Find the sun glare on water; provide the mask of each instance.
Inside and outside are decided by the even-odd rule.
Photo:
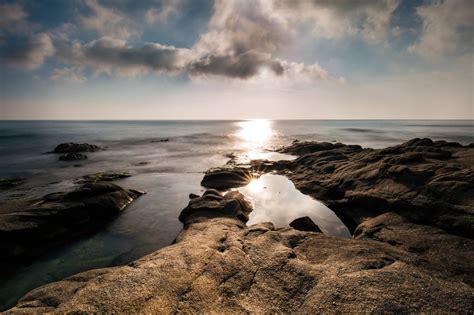
[[[241,139],[252,144],[261,145],[268,141],[273,134],[270,121],[261,119],[252,120],[244,121],[238,123],[241,129],[238,135]]]

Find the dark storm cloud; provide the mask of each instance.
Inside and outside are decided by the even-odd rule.
[[[34,36],[25,42],[8,45],[0,50],[0,60],[4,63],[10,64],[12,65],[29,69],[34,69],[42,65],[45,59],[46,58],[53,55],[55,51],[51,38],[46,33],[42,33]]]
[[[260,53],[255,51],[248,51],[237,56],[227,55],[208,55],[189,63],[187,67],[188,71],[191,75],[217,75],[235,78],[246,79],[254,76],[264,67],[268,68],[278,75],[282,74],[284,70],[280,62],[271,59],[269,55]]]

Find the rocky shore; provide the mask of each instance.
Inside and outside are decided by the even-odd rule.
[[[271,222],[247,226],[248,217],[253,209],[250,203],[236,190],[226,194],[211,188],[201,196],[194,195],[179,217],[184,226],[173,244],[124,266],[88,271],[36,289],[25,295],[9,313],[58,312],[136,313],[207,312],[221,313],[254,312],[300,312],[305,313],[328,312],[439,312],[470,313],[474,311],[474,265],[473,219],[474,215],[474,147],[426,139],[414,139],[400,145],[380,150],[364,149],[359,146],[330,143],[297,142],[279,151],[300,156],[292,161],[254,161],[249,165],[233,165],[209,171],[203,179],[203,186],[224,190],[243,185],[263,172],[274,172],[285,175],[294,182],[298,189],[324,202],[337,214],[353,233],[353,239],[329,237],[317,231],[317,222],[311,222],[304,218],[292,222],[293,228],[275,228]]]
[[[40,254],[53,247],[97,229],[112,217],[120,212],[134,200],[144,193],[137,190],[125,189],[111,183],[90,183],[81,186],[75,190],[50,194],[39,199],[18,204],[0,209],[0,265],[6,265],[18,262]]]

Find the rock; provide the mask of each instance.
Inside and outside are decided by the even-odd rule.
[[[101,149],[99,146],[93,144],[83,143],[75,143],[69,142],[71,143],[63,143],[56,146],[55,149],[51,152],[56,153],[69,153],[88,152],[93,152],[97,151]]]
[[[289,225],[291,227],[297,230],[301,231],[318,232],[323,233],[320,229],[308,216],[304,216],[296,219],[292,221]]]
[[[195,199],[201,197],[199,195],[192,193],[189,194],[189,199]]]
[[[55,312],[60,313],[299,313],[307,314],[322,313],[432,313],[471,313],[473,309],[474,290],[469,284],[472,276],[473,240],[450,235],[439,229],[427,226],[410,225],[400,216],[389,214],[375,218],[359,227],[356,239],[339,239],[319,233],[303,232],[290,228],[276,229],[268,222],[247,227],[240,217],[237,204],[231,214],[225,209],[231,200],[242,201],[237,191],[229,199],[215,191],[211,191],[198,199],[193,199],[181,214],[181,220],[187,222],[173,244],[125,266],[92,270],[38,288],[28,293],[6,314]],[[201,220],[196,220],[196,212],[201,212]]]
[[[340,143],[294,142],[288,147],[278,150],[282,152],[300,156],[296,160],[282,162],[252,161],[251,166],[252,170],[274,171],[288,177],[300,191],[322,201],[337,214],[351,232],[368,217],[374,217],[386,212],[395,212],[413,222],[436,226],[455,234],[473,238],[474,231],[474,148],[453,143],[416,138],[399,145],[383,149],[363,149],[358,146],[348,146]]]
[[[154,140],[150,141],[153,143],[160,142],[168,142],[171,140],[167,138],[163,138],[165,139]]]
[[[236,218],[244,223],[248,221],[248,215],[253,209],[249,202],[247,202],[242,194],[237,191],[231,191],[224,195],[216,190],[208,190],[200,197],[191,199],[187,207],[183,209],[178,219],[183,222],[187,226],[192,223],[202,222],[214,217],[223,217]]]
[[[249,183],[254,177],[254,176],[249,168],[237,167],[232,168],[219,168],[211,170],[205,173],[203,180],[201,181],[201,185],[207,188],[211,188],[221,190],[226,190],[232,188],[240,187],[245,185]]]
[[[82,160],[87,159],[87,156],[83,154],[74,152],[70,152],[60,156],[59,159],[60,160],[65,161]]]
[[[22,178],[0,178],[0,190],[2,190],[16,187],[24,183],[25,180]]]
[[[100,173],[91,174],[83,176],[75,182],[82,183],[94,183],[108,181],[114,181],[114,180],[126,178],[131,176],[129,173],[125,172],[98,172]]]
[[[95,184],[86,184],[75,190],[64,192],[49,194],[34,202],[9,212],[0,212],[0,262],[7,263],[17,262],[21,259],[28,259],[43,252],[49,248],[75,238],[82,234],[92,231],[106,222],[113,216],[119,213],[134,200],[144,193],[140,191],[125,189],[113,184],[99,183]]]

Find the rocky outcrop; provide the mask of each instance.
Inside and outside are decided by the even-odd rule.
[[[89,152],[95,152],[100,150],[101,148],[98,146],[93,144],[83,143],[75,143],[71,142],[69,143],[63,143],[56,146],[52,153],[68,153]]]
[[[388,213],[365,222],[357,228],[356,239],[340,239],[326,236],[322,233],[304,232],[289,228],[275,229],[271,223],[263,223],[246,227],[245,223],[249,209],[242,195],[236,192],[227,197],[216,191],[211,191],[198,198],[192,199],[179,218],[185,223],[174,244],[125,266],[88,271],[33,290],[20,300],[17,306],[6,313],[71,312],[104,313],[265,313],[269,312],[330,313],[390,312],[403,313],[413,312],[468,313],[473,311],[472,265],[474,244],[472,240],[447,234],[438,228],[414,225],[395,213]]]
[[[307,231],[316,232],[322,233],[322,232],[318,225],[317,225],[307,216],[303,216],[305,217],[298,218],[292,221],[289,225],[291,227],[297,230],[303,231]]]
[[[225,167],[212,169],[205,173],[203,180],[201,181],[201,185],[207,188],[222,190],[226,190],[232,188],[243,186],[249,183],[254,177],[252,171],[249,167],[231,166],[234,165],[229,163],[230,167]]]
[[[455,234],[474,237],[474,148],[470,146],[463,146],[457,143],[441,141],[434,142],[429,139],[414,139],[400,145],[378,150],[362,148],[356,145],[346,145],[339,143],[295,142],[290,147],[282,148],[280,152],[300,155],[297,159],[290,161],[271,162],[267,161],[253,161],[252,166],[253,171],[275,171],[288,177],[299,190],[323,202],[336,213],[352,232],[366,218],[373,217],[389,211],[395,212],[415,222],[437,226]]]
[[[2,264],[17,262],[21,259],[26,259],[43,252],[51,247],[65,242],[95,229],[109,220],[109,218],[117,214],[144,192],[126,189],[113,184],[98,183],[84,185],[73,191],[49,194],[27,205],[21,204],[21,207],[0,212],[0,260]]]
[[[87,155],[80,153],[83,152],[96,152],[102,149],[98,146],[93,144],[83,143],[75,143],[69,142],[71,143],[64,143],[57,145],[53,151],[47,153],[58,153],[63,154],[59,158],[59,160],[64,161],[70,161],[83,160],[87,159]]]

